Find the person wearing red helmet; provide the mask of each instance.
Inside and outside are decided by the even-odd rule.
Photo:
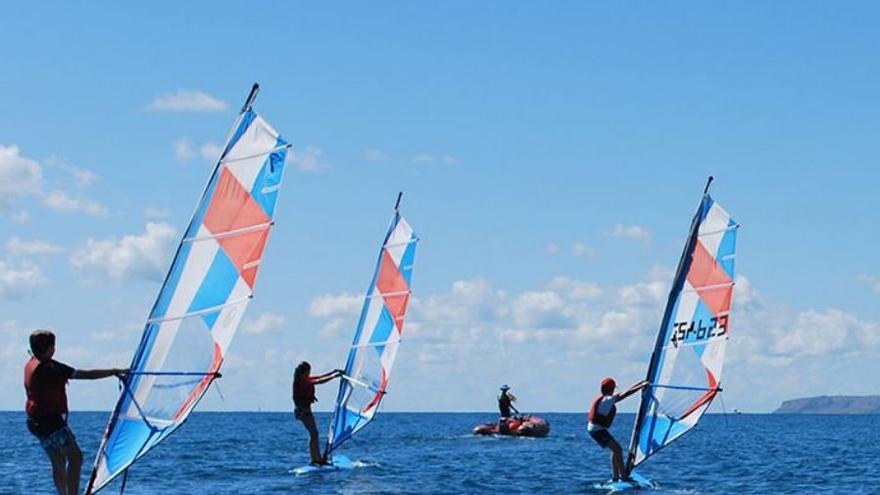
[[[629,474],[625,473],[622,450],[620,445],[611,434],[609,430],[616,414],[616,403],[630,396],[648,385],[646,380],[634,384],[622,393],[614,394],[616,384],[613,378],[607,377],[601,381],[600,389],[601,393],[595,398],[588,414],[588,432],[591,438],[603,448],[611,449],[612,481],[629,480]]]

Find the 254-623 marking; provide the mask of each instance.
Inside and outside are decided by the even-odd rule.
[[[687,321],[674,323],[671,335],[671,343],[676,344],[679,342],[704,340],[725,335],[727,333],[728,315],[718,316],[705,320]],[[704,325],[705,322],[709,323]]]

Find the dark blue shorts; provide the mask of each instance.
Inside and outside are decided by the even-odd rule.
[[[607,429],[601,429],[603,430],[591,431],[588,432],[591,438],[603,448],[608,448],[610,443],[615,441],[613,437]]]

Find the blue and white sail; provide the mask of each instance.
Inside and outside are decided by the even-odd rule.
[[[404,321],[410,297],[414,258],[418,239],[399,211],[399,195],[391,221],[384,238],[373,277],[368,290],[345,366],[331,423],[324,457],[329,458],[331,452],[369,423],[373,419],[386,392],[392,368],[404,329]]]
[[[255,85],[239,115],[181,241],[148,319],[115,408],[106,427],[86,493],[95,493],[171,434],[186,420],[219,372],[221,365],[253,292],[265,247],[274,223],[274,215],[289,145],[251,106],[259,87]]]
[[[636,420],[627,462],[628,470],[633,468],[696,426],[702,416],[721,389],[722,370],[726,345],[730,335],[730,311],[733,297],[735,248],[738,225],[730,216],[708,193],[711,177],[694,218],[673,283],[647,374],[648,387],[643,390],[641,403]]]

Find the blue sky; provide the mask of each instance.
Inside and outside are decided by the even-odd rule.
[[[165,7],[58,3],[17,6],[0,20],[1,91],[0,154],[0,408],[19,409],[24,398],[20,380],[29,330],[47,326],[59,333],[59,358],[79,367],[127,365],[178,239],[212,167],[212,157],[254,80],[263,85],[256,107],[297,149],[280,199],[277,223],[247,320],[233,344],[221,385],[226,401],[211,393],[203,409],[287,409],[291,368],[303,358],[324,369],[341,366],[396,192],[404,190],[404,214],[422,238],[416,262],[415,295],[387,406],[399,410],[490,410],[498,384],[509,382],[527,409],[583,411],[603,375],[634,382],[643,376],[675,262],[706,177],[715,174],[714,196],[741,225],[738,254],[739,279],[724,384],[727,409],[770,411],[786,398],[823,393],[878,393],[867,377],[880,373],[880,271],[875,266],[878,109],[877,6],[866,2],[837,7],[823,2],[634,4],[625,6],[573,2],[554,5],[458,2],[355,5],[170,3]],[[75,409],[110,409],[117,396],[115,383],[72,384],[71,402]],[[336,388],[321,389],[321,406],[328,409]]]

